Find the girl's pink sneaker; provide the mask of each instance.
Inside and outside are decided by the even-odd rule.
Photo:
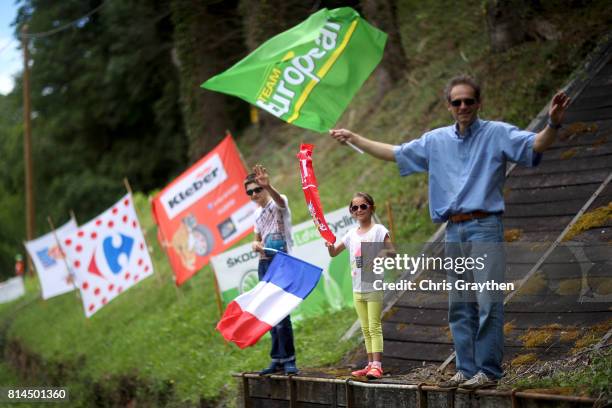
[[[366,374],[370,371],[371,367],[371,366],[370,362],[365,368],[351,372],[351,375],[357,377],[361,377],[366,376]]]
[[[378,379],[382,378],[383,374],[383,370],[382,367],[372,366],[371,366],[369,370],[366,374],[367,378],[374,379]]]

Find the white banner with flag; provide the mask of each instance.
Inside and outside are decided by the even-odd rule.
[[[60,227],[34,240],[26,242],[25,246],[34,264],[40,282],[42,293],[42,298],[46,299],[66,293],[75,289],[72,276],[66,265],[63,254],[58,244],[57,239],[61,240],[65,236],[78,228],[76,221],[72,219]]]
[[[71,267],[75,275],[75,282],[80,291],[85,311],[88,318],[121,293],[138,282],[149,276],[153,273],[153,267],[134,207],[131,194],[128,194],[106,211],[62,239],[61,244]]]
[[[323,314],[329,310],[338,310],[352,304],[352,282],[351,278],[348,251],[345,251],[335,258],[330,258],[325,244],[313,222],[309,220],[292,227],[292,235],[294,244],[291,255],[320,267],[324,270],[318,285],[301,306],[292,315],[293,320],[298,321],[305,317]],[[211,258],[220,291],[223,303],[227,304],[235,298],[253,288],[259,281],[257,273],[259,257],[251,248],[251,243],[240,246]],[[340,239],[353,227],[357,225],[357,221],[350,216],[349,209],[345,207],[325,214],[330,230]]]

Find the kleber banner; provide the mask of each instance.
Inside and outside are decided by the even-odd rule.
[[[254,222],[253,216],[256,206],[244,192],[243,182],[247,173],[232,137],[228,135],[220,144],[155,196],[152,205],[153,216],[158,226],[158,238],[168,257],[175,276],[176,285],[182,284],[208,263],[210,257],[223,251],[252,231]]]
[[[293,227],[292,234],[294,245],[291,253],[294,257],[302,259],[323,269],[321,278],[315,289],[291,315],[293,320],[297,321],[306,317],[319,315],[331,310],[338,310],[352,305],[352,285],[348,251],[344,251],[335,258],[329,257],[325,243],[313,223],[309,220]],[[238,296],[254,288],[259,282],[257,272],[257,267],[259,258],[256,252],[252,251],[251,244],[246,244],[213,257],[211,261],[217,278],[223,302],[225,306]],[[355,220],[351,217],[347,207],[325,214],[331,231],[340,238],[351,228],[357,225]]]
[[[26,248],[30,256],[34,263],[39,280],[42,292],[42,298],[46,299],[66,293],[75,289],[71,272],[68,270],[64,255],[57,242],[65,236],[78,228],[76,221],[72,219],[67,223],[53,231],[31,241],[25,243]]]
[[[332,10],[322,9],[297,26],[274,37],[267,41],[245,58],[227,70],[202,84],[204,88],[236,96],[294,125],[320,132],[326,131],[333,127],[361,86],[381,60],[387,37],[385,33],[372,26],[349,6]]]

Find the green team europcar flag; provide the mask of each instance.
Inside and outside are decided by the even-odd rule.
[[[270,39],[232,67],[202,84],[204,88],[236,96],[292,124],[316,131],[323,132],[332,128],[358,90],[380,61],[382,57],[387,35],[371,25],[349,6],[332,10],[322,9],[297,26]]]

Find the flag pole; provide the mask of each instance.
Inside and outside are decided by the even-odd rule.
[[[223,309],[220,291],[217,278],[216,275],[216,271],[211,261],[210,264],[212,272],[213,277],[214,289],[216,297],[216,301],[219,313],[219,318],[221,318],[223,314]]]
[[[211,261],[210,264],[213,277],[214,289],[216,297],[216,301],[219,313],[219,320],[222,318],[223,314],[223,310],[221,297],[217,279],[216,276],[216,271]],[[226,348],[230,348],[230,347],[227,340],[222,336],[220,337],[222,338]]]
[[[155,223],[157,227],[157,232],[158,234],[157,238],[159,243],[162,250],[165,254],[167,259],[170,260],[169,249],[168,249],[171,245],[165,236],[163,230],[160,228],[154,211],[153,212],[153,218]],[[171,277],[173,285],[175,288],[176,295],[178,300],[181,300],[181,294],[178,288],[178,285],[175,277]],[[161,235],[161,240],[160,238]],[[171,267],[172,269],[172,264]]]
[[[130,195],[133,195],[133,191],[132,190],[129,182],[127,177],[124,177],[123,179],[124,185],[127,191]]]
[[[356,146],[352,143],[348,141],[344,142],[350,147],[360,154],[364,154],[364,152],[363,150]]]
[[[35,231],[35,196],[33,174],[32,144],[31,111],[30,89],[29,44],[27,32],[29,27],[27,24],[22,27],[21,34],[23,54],[23,108],[24,130],[23,136],[24,138],[24,155],[26,210],[26,236],[28,241],[33,240]],[[27,260],[27,269],[24,275],[28,274],[33,276],[33,264],[32,260],[28,255]]]
[[[389,200],[386,200],[386,205],[387,215],[389,222],[389,229],[391,233],[391,241],[395,243],[395,232],[394,225],[392,208]]]
[[[149,255],[149,259],[151,260],[151,267],[153,267],[152,263],[151,254],[149,250],[149,244],[148,244],[145,231],[143,231],[142,226],[143,225],[140,225],[140,229],[142,234],[146,250]],[[132,198],[132,204],[133,202],[133,192],[131,188],[131,186],[127,177],[123,178],[124,185],[128,193]],[[156,277],[158,283],[162,283],[161,278],[161,271],[158,271],[156,274],[154,270],[152,272]],[[136,212],[136,208],[134,204],[133,207],[135,212]],[[138,215],[137,212],[136,215]]]
[[[75,289],[78,289],[76,285],[75,278],[69,266],[67,258],[63,250],[53,222],[51,216],[48,216],[47,219],[50,227],[52,231],[53,236],[60,251],[67,271],[71,281]],[[81,300],[80,294],[79,290],[75,290],[76,295],[77,299]]]

